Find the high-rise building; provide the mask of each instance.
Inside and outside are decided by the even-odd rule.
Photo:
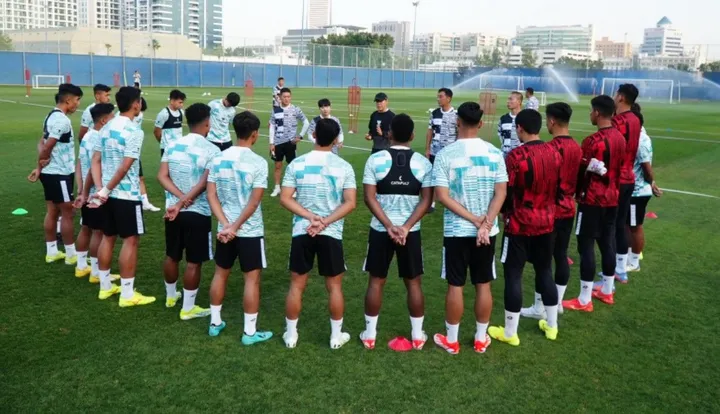
[[[603,58],[631,58],[633,54],[633,48],[631,43],[627,42],[616,42],[612,41],[607,37],[603,37],[602,39],[595,42],[595,51],[601,53]]]
[[[25,30],[37,28],[68,27],[73,27],[78,25],[78,19],[77,0],[55,0],[51,2],[40,0],[6,0],[0,2],[0,30]]]
[[[594,29],[593,25],[584,26],[580,25],[572,25],[570,26],[539,26],[517,27],[515,45],[519,46],[523,49],[561,49],[588,52],[594,51]]]
[[[77,0],[78,19],[77,26],[84,27],[110,29],[120,29],[120,2],[117,0]]]
[[[437,33],[425,33],[421,34],[418,34],[415,40],[411,44],[411,49],[416,50],[420,54],[439,54],[443,52],[458,52],[462,51],[462,41],[460,35]]]
[[[307,23],[306,27],[313,29],[329,26],[332,24],[332,0],[309,0],[307,15]]]
[[[381,35],[384,34],[390,35],[394,40],[393,53],[400,55],[404,55],[409,54],[409,48],[412,34],[411,33],[411,23],[407,21],[384,21],[372,24],[372,33]]]
[[[650,56],[681,56],[684,52],[682,32],[674,28],[671,21],[667,17],[663,17],[654,28],[648,28],[644,30],[644,39],[641,48],[641,52]]]

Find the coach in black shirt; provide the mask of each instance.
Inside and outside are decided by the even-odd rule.
[[[373,140],[372,154],[390,147],[388,135],[390,129],[390,125],[395,115],[392,111],[388,110],[388,96],[384,93],[380,92],[375,97],[375,101],[377,110],[371,114],[368,128],[370,128],[365,140]]]

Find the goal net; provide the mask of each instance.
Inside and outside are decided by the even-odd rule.
[[[35,75],[33,78],[33,83],[32,85],[33,89],[55,89],[64,82],[64,76],[58,75]]]
[[[623,84],[632,84],[636,86],[639,92],[638,101],[645,102],[673,103],[674,90],[675,84],[673,80],[659,79],[637,79],[615,78],[603,78],[600,94],[612,96],[615,94],[619,86]]]

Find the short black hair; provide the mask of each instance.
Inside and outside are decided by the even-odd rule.
[[[286,80],[285,79],[284,77],[279,77],[277,80],[278,82],[282,80]]]
[[[562,125],[568,125],[570,121],[573,112],[571,107],[567,103],[561,102],[555,102],[557,103],[552,103],[546,106],[546,116],[549,120],[550,118]]]
[[[82,97],[83,95],[81,88],[73,84],[65,83],[58,86],[58,91],[55,96],[55,100],[58,104],[64,97],[69,96]]]
[[[524,109],[517,114],[515,121],[516,126],[521,127],[526,132],[532,135],[536,135],[540,133],[542,126],[542,118],[541,114],[537,111],[533,109]]]
[[[526,92],[531,95],[534,95],[534,89],[532,87],[528,87],[527,89],[526,87]]]
[[[453,93],[451,89],[445,87],[438,89],[438,93],[445,93],[445,95],[450,98],[454,97],[453,96]]]
[[[247,140],[252,134],[254,132],[259,130],[261,124],[259,119],[256,115],[249,111],[243,111],[235,116],[233,120],[233,127],[238,139]]]
[[[95,94],[99,92],[110,92],[111,90],[112,89],[108,86],[104,84],[96,84],[93,89],[94,94]]]
[[[318,100],[318,107],[321,108],[327,106],[331,106],[331,102],[329,99],[325,98]]]
[[[640,105],[636,103],[633,103],[631,107],[631,111],[637,116],[640,121],[641,126],[645,125],[644,124],[644,117],[641,111],[642,109]]]
[[[291,91],[290,88],[284,87],[280,90],[280,94],[287,93],[293,94],[292,93]]]
[[[116,103],[118,107],[118,110],[122,113],[129,111],[133,103],[141,100],[141,91],[133,87],[125,86],[119,89],[115,96]]]
[[[91,117],[94,122],[98,122],[102,117],[107,115],[113,113],[114,109],[114,105],[110,103],[100,103],[102,104],[97,104],[92,107],[90,111]]]
[[[457,116],[464,124],[472,126],[476,126],[480,124],[483,115],[483,111],[478,103],[470,101],[471,102],[466,102],[460,105],[457,111]]]
[[[231,105],[229,106],[236,107],[240,102],[240,96],[236,93],[234,92],[230,92],[226,97],[226,101]]]
[[[513,91],[512,93],[511,91],[511,96],[514,95],[518,97],[521,102],[523,101],[524,97],[522,93],[517,91]]]
[[[618,89],[618,93],[624,97],[626,102],[630,105],[634,104],[637,99],[639,95],[639,92],[636,86],[628,83],[629,84],[621,84]]]
[[[615,112],[616,106],[614,100],[610,96],[604,95],[599,95],[591,100],[591,106],[593,110],[597,111],[602,116],[606,118],[612,118]]]
[[[391,122],[390,129],[392,133],[392,140],[401,143],[405,143],[409,142],[411,138],[414,131],[414,122],[410,116],[406,114],[402,113],[395,116]]]
[[[145,112],[147,110],[148,106],[147,107],[147,102],[144,97],[141,97],[141,112]]]
[[[175,89],[171,91],[169,96],[170,100],[183,100],[183,102],[186,98],[186,94],[181,91],[177,89]]]
[[[327,147],[331,145],[340,134],[340,127],[337,122],[332,119],[322,119],[317,122],[315,130],[316,138],[316,142],[319,146],[323,147]]]
[[[210,117],[210,112],[211,110],[209,106],[203,103],[194,103],[185,109],[184,113],[187,120],[188,126],[192,128],[196,125],[206,120]]]

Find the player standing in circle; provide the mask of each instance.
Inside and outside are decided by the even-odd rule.
[[[240,102],[240,97],[236,92],[231,92],[225,98],[213,100],[209,104],[211,109],[210,122],[210,131],[208,136],[208,140],[222,151],[226,150],[232,146],[232,141],[229,129],[229,125],[232,121],[236,113],[236,108]]]
[[[341,123],[340,123],[339,119],[332,115],[331,114],[332,109],[330,100],[326,98],[318,100],[318,107],[320,111],[320,115],[311,120],[309,128],[307,132],[308,140],[314,144],[315,144],[314,134],[317,123],[322,119],[331,119],[337,122],[340,127],[340,132],[335,145],[332,148],[332,153],[338,155],[340,149],[342,148],[344,140],[344,136]]]
[[[542,128],[542,116],[537,110],[525,109],[516,116],[517,134],[523,145],[512,150],[505,159],[509,178],[507,196],[503,210],[503,215],[505,222],[501,260],[503,264],[505,281],[504,297],[505,309],[505,326],[496,326],[489,328],[488,333],[494,339],[516,346],[521,345],[517,332],[522,304],[522,274],[526,263],[532,263],[535,273],[535,287],[541,294],[547,319],[540,319],[539,326],[548,340],[556,340],[558,333],[558,298],[552,275],[553,237],[557,194],[561,161],[560,155],[553,146],[540,140],[539,134]]]
[[[424,310],[424,299],[420,280],[424,273],[420,221],[429,208],[432,198],[431,176],[432,166],[428,160],[420,154],[412,151],[410,146],[414,136],[414,122],[407,114],[396,115],[391,123],[390,136],[391,147],[370,156],[366,163],[363,178],[365,202],[373,215],[370,227],[367,255],[362,269],[369,273],[369,282],[365,300],[365,315],[366,329],[359,336],[366,349],[373,349],[375,345],[377,321],[382,303],[383,291],[393,257],[397,253],[398,272],[407,289],[407,300],[412,330],[411,334],[413,349],[422,350],[428,336],[423,332]]]
[[[135,70],[133,75],[134,87],[137,89],[141,89],[141,75],[139,71],[137,70]]]
[[[270,126],[269,141],[271,157],[274,162],[274,181],[275,185],[270,197],[277,197],[281,192],[280,183],[283,159],[289,164],[296,158],[297,144],[307,132],[310,125],[308,120],[300,108],[292,104],[292,91],[288,88],[284,88],[280,91],[281,105],[274,107]],[[300,134],[297,134],[297,125],[301,120],[303,124]]]
[[[492,305],[490,282],[496,279],[495,264],[495,237],[499,232],[497,217],[505,200],[508,177],[502,153],[493,145],[478,138],[483,112],[478,103],[466,101],[458,109],[458,137],[456,142],[449,145],[437,154],[432,174],[432,184],[435,188],[435,198],[445,206],[442,276],[448,283],[445,306],[447,335],[434,334],[434,342],[451,354],[457,354],[461,348],[458,338],[459,324],[464,310],[463,291],[469,268],[471,282],[475,287],[475,308],[476,330],[474,348],[477,353],[484,353],[491,342],[487,333]]]
[[[438,108],[432,111],[427,132],[425,153],[430,162],[433,164],[437,153],[448,145],[456,141],[457,137],[457,112],[452,106],[453,91],[447,88],[440,88],[437,95]],[[429,211],[434,212],[435,204],[433,200]]]
[[[522,145],[517,136],[515,121],[517,114],[521,111],[522,107],[523,95],[519,92],[512,92],[509,97],[507,103],[508,113],[501,116],[498,126],[498,135],[503,155],[506,156],[515,148]]]
[[[93,89],[95,101],[92,103],[83,111],[81,119],[81,127],[79,133],[79,140],[81,141],[89,130],[93,128],[93,118],[91,112],[92,109],[95,105],[100,104],[111,103],[111,99],[110,95],[111,89],[109,86],[102,84],[96,84]]]
[[[176,89],[170,92],[169,98],[170,98],[168,106],[162,109],[158,114],[155,121],[154,136],[159,143],[161,156],[163,155],[166,147],[172,142],[182,137],[182,132],[183,114],[182,110],[186,96],[184,93]]]
[[[369,129],[365,139],[373,142],[372,151],[373,154],[382,150],[389,148],[389,143],[388,136],[392,119],[396,115],[388,109],[388,96],[384,93],[381,92],[376,95],[374,101],[376,105],[376,110],[371,114],[368,127]]]
[[[273,88],[272,96],[273,100],[272,104],[273,108],[276,107],[280,107],[282,103],[281,100],[281,92],[284,87],[285,83],[285,79],[283,77],[279,77],[277,81],[277,83]]]
[[[534,89],[530,87],[529,86],[526,90],[525,96],[527,100],[525,104],[525,109],[532,109],[538,111],[539,111],[540,105],[540,104],[539,100],[535,97],[534,93]]]

